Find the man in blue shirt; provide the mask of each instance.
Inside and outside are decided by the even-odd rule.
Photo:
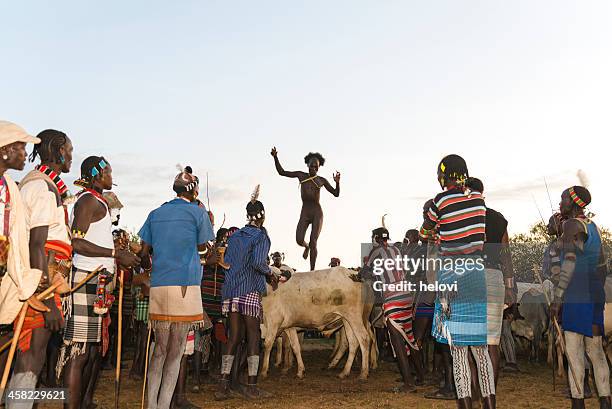
[[[185,348],[187,334],[190,328],[202,326],[206,320],[202,307],[200,285],[202,277],[202,269],[198,249],[203,249],[207,242],[215,238],[207,211],[195,203],[198,193],[198,178],[193,175],[189,166],[175,177],[173,189],[177,194],[176,198],[162,205],[150,213],[139,233],[143,242],[142,259],[146,261],[153,249],[149,313],[150,326],[155,331],[155,347],[148,371],[148,409],[169,409],[179,372],[181,359]]]
[[[248,384],[243,394],[250,399],[255,399],[267,396],[265,392],[257,388],[257,376],[259,365],[260,339],[261,341],[260,323],[262,316],[261,296],[266,293],[266,280],[275,288],[278,280],[271,270],[266,259],[270,249],[270,239],[263,225],[265,218],[265,211],[262,203],[257,200],[259,192],[258,185],[246,207],[249,223],[230,237],[225,255],[225,261],[231,266],[225,275],[225,279],[222,290],[222,313],[228,317],[229,337],[222,359],[221,376],[219,388],[215,395],[216,400],[228,399],[229,393],[230,374],[238,346],[246,335],[247,345]]]

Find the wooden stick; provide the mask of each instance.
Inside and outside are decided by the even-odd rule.
[[[566,347],[562,332],[557,320],[556,316],[552,317],[554,327],[557,331],[562,352],[566,355],[568,366],[577,390],[579,394],[582,394],[582,390],[580,385],[578,383],[576,373],[567,353]],[[540,285],[543,285],[543,283],[537,267],[538,266],[534,266],[533,270],[536,278]],[[542,287],[542,291],[545,297],[547,304],[550,310],[551,302],[546,291]]]
[[[117,354],[116,366],[115,381],[115,409],[118,409],[119,397],[120,376],[121,368],[122,339],[122,319],[123,303],[124,281],[124,270],[120,268],[119,285],[119,299],[118,322],[118,331]]]
[[[94,276],[95,276],[103,266],[99,266],[97,269],[92,272],[74,287],[67,293],[71,293],[75,291],[81,287]],[[10,340],[0,347],[0,354],[4,352],[11,345],[12,341],[13,340]],[[33,330],[30,329],[25,329],[20,335],[19,340],[20,340],[27,335]]]
[[[153,328],[149,327],[147,341],[145,359],[145,365],[143,383],[142,391],[141,404],[141,409],[144,409],[145,395],[146,386],[147,380],[148,367],[149,357],[149,352],[150,342],[152,329]]]
[[[71,289],[69,293],[72,293],[76,291],[92,278],[99,273],[103,266],[101,265],[94,270],[90,273],[74,287]]]
[[[4,370],[2,378],[0,382],[0,396],[4,396],[4,391],[7,383],[12,363],[16,350],[27,311],[28,307],[28,303],[26,299],[24,302],[18,317],[17,323],[11,343],[7,360]],[[55,289],[61,285],[61,283],[56,283],[35,297],[39,300],[42,300],[55,291]]]

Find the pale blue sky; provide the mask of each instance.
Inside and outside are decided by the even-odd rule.
[[[334,169],[342,172],[341,196],[337,199],[323,192],[325,223],[319,243],[321,268],[337,255],[348,265],[358,264],[360,242],[367,240],[385,212],[393,239],[401,239],[405,230],[419,224],[422,201],[438,192],[434,169],[443,155],[457,152],[466,158],[472,174],[484,180],[489,205],[506,214],[513,232],[522,231],[539,217],[532,195],[546,217],[551,213],[542,178],[547,177],[555,206],[562,187],[577,183],[576,172],[580,167],[588,173],[598,222],[612,227],[611,194],[607,182],[611,125],[612,65],[612,4],[608,1],[255,1],[6,2],[1,5],[0,44],[2,51],[0,117],[19,123],[33,134],[51,126],[69,133],[79,156],[71,175],[76,177],[82,157],[103,153],[115,168],[116,191],[126,206],[122,221],[138,229],[150,210],[171,197],[175,163],[190,164],[203,180],[209,171],[212,209],[220,222],[226,212],[228,225],[244,224],[244,206],[254,185],[261,182],[273,250],[285,251],[288,263],[304,270],[294,238],[300,205],[297,181],[276,176],[269,150],[275,144],[284,167],[291,170],[304,168],[302,157],[309,151],[319,151],[328,159],[320,174],[330,179]]]

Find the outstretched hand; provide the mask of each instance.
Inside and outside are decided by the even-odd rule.
[[[337,172],[333,174],[333,180],[337,183],[339,183],[341,174],[339,173],[341,172],[335,171]]]
[[[271,155],[274,157],[277,157],[277,151],[276,147],[273,147],[271,151]]]

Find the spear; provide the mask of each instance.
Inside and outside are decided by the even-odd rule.
[[[74,287],[70,289],[69,293],[73,293],[75,291],[83,285],[88,281],[95,275],[99,273],[99,270],[103,267],[100,266],[90,273]],[[12,344],[12,339],[0,347],[0,354],[4,352]],[[29,329],[25,329],[27,330],[22,331],[19,336],[19,340],[20,340],[29,334],[33,330]]]

